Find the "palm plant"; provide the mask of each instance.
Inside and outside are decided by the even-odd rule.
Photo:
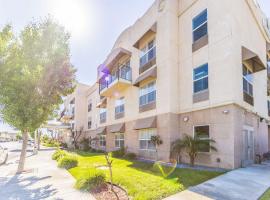
[[[218,150],[213,146],[212,147],[211,143],[215,143],[216,142],[212,139],[202,139],[198,137],[194,137],[187,135],[186,134],[182,140],[182,142],[183,146],[188,154],[190,159],[190,165],[193,166],[196,158],[201,149],[208,148],[211,150],[216,151]]]
[[[156,153],[156,160],[158,160],[158,149],[157,149],[159,145],[163,144],[163,141],[162,141],[160,136],[158,135],[154,135],[156,136],[151,136],[151,143],[155,145]]]
[[[184,146],[182,140],[180,139],[179,139],[175,140],[175,141],[171,143],[171,153],[174,157],[174,154],[177,158],[177,163],[180,163],[181,157],[181,153],[183,149]]]

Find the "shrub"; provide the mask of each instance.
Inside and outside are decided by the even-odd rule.
[[[68,148],[68,147],[67,143],[63,143],[65,142],[61,143],[61,147],[64,148]]]
[[[90,141],[89,138],[84,138],[80,143],[81,146],[83,151],[90,151],[91,149],[90,145],[89,144]]]
[[[89,173],[84,176],[83,176],[77,180],[75,187],[78,189],[82,190],[86,190],[88,191],[96,188],[99,187],[105,183],[105,174],[104,172],[100,170],[95,170],[97,169],[93,168],[89,170]]]
[[[52,158],[53,160],[57,160],[57,161],[61,158],[66,155],[66,152],[59,149],[57,150],[53,153]]]
[[[132,160],[136,159],[137,155],[134,153],[129,153],[125,154],[124,158],[131,160]]]
[[[64,156],[58,160],[58,167],[62,168],[69,169],[76,167],[78,165],[78,161],[76,157],[74,156],[64,155],[66,156]]]
[[[98,153],[104,153],[105,151],[100,149],[96,149],[95,152]]]
[[[126,152],[126,149],[123,147],[118,150],[112,152],[112,157],[119,158],[125,157],[124,156]]]
[[[267,160],[270,160],[270,152],[265,153],[263,154],[263,158]]]

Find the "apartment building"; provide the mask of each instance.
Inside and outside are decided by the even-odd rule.
[[[60,119],[62,122],[70,124],[70,130],[62,130],[61,136],[62,140],[68,144],[68,145],[72,145],[72,139],[70,138],[73,138],[75,133],[76,134],[81,138],[85,137],[83,133],[87,130],[86,122],[87,114],[87,109],[85,109],[85,108],[87,104],[87,93],[90,88],[91,90],[91,87],[87,85],[81,83],[77,83],[74,92],[66,97],[64,101],[64,108],[61,113],[60,115]]]
[[[92,138],[97,138],[96,147],[109,151],[115,150],[123,146],[127,147],[127,151],[132,152],[145,159],[154,159],[156,155],[155,147],[150,141],[152,135],[159,135],[164,143],[158,147],[158,160],[170,161],[170,143],[186,135],[197,136],[202,139],[210,138],[216,141],[215,146],[219,151],[214,152],[207,148],[201,149],[195,164],[230,169],[248,165],[254,162],[255,156],[269,151],[270,147],[269,120],[270,100],[268,96],[269,90],[267,61],[270,57],[270,23],[265,17],[256,1],[252,0],[229,0],[225,1],[209,0],[156,0],[146,13],[131,26],[124,30],[115,43],[110,53],[102,64],[98,68],[97,86],[88,91],[87,105],[80,115],[88,116],[84,121],[88,128],[87,135]],[[188,155],[183,155],[182,162],[189,162]],[[89,112],[89,106],[96,109]]]

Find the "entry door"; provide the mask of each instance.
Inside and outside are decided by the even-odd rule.
[[[242,163],[243,167],[250,165],[254,163],[254,131],[252,127],[244,127],[243,134],[243,161]]]

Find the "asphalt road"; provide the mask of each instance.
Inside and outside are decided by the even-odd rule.
[[[21,149],[22,143],[15,141],[17,142],[1,142],[0,145],[1,146],[8,149],[8,161],[6,162],[9,162],[18,160],[21,152]],[[27,155],[30,155],[32,153],[33,147],[32,147],[28,145],[27,150]]]

